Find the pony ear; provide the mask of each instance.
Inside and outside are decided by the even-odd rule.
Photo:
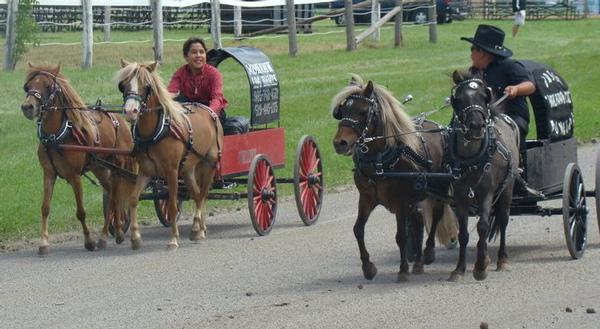
[[[33,68],[34,66],[30,63],[32,62],[28,62],[28,66],[29,68]]]
[[[459,82],[463,80],[463,74],[457,70],[456,70],[452,73],[452,77],[454,84],[458,84]]]
[[[373,93],[374,88],[373,83],[371,80],[369,80],[366,87],[365,88],[363,92],[363,96],[370,98],[372,98],[371,97]]]
[[[124,68],[130,64],[130,63],[122,58],[120,60],[120,64],[122,68]]]
[[[157,61],[156,61],[151,64],[147,66],[148,71],[152,72],[156,71],[155,70],[158,66],[159,65]]]

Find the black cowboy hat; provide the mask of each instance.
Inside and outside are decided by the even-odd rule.
[[[500,28],[490,25],[480,24],[477,29],[473,38],[461,37],[461,39],[471,43],[476,46],[484,50],[489,53],[502,57],[507,58],[512,56],[513,54],[511,50],[503,46],[505,34]]]

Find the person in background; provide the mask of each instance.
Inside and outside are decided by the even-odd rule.
[[[526,11],[526,0],[512,0],[512,7],[514,14],[514,22],[512,30],[512,37],[516,36],[519,30],[520,26],[524,25],[525,23]]]
[[[207,55],[207,49],[205,43],[202,39],[191,37],[183,45],[183,56],[187,63],[176,70],[171,79],[167,88],[169,92],[176,95],[174,99],[180,102],[190,102],[201,103],[207,106],[216,113],[219,118],[223,122],[225,118],[225,109],[228,103],[223,94],[222,89],[223,81],[222,76],[218,69],[206,63]]]

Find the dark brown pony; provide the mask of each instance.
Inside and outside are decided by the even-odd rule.
[[[123,118],[101,111],[92,110],[87,107],[68,81],[60,72],[60,66],[50,67],[37,67],[30,64],[24,86],[27,96],[21,107],[23,113],[30,121],[37,117],[37,131],[40,142],[38,149],[38,158],[43,170],[43,179],[44,189],[42,206],[41,237],[38,254],[43,255],[49,253],[48,230],[48,219],[53,188],[57,177],[65,179],[73,188],[77,207],[76,215],[81,223],[85,239],[85,248],[91,251],[96,248],[96,244],[92,239],[86,223],[86,214],[83,205],[83,195],[81,175],[89,170],[95,175],[107,193],[109,209],[106,213],[104,226],[97,246],[100,250],[105,247],[108,236],[109,219],[116,213],[114,224],[118,244],[124,240],[120,217],[124,214],[124,199],[128,192],[126,179],[107,168],[98,164],[99,159],[131,171],[135,170],[134,162],[126,156],[106,155],[94,155],[87,153],[61,150],[60,145],[64,144],[125,149],[132,149],[133,142],[129,127]]]
[[[168,198],[167,215],[171,223],[171,233],[168,249],[176,249],[179,245],[179,233],[177,223],[178,177],[182,178],[186,185],[188,193],[195,202],[196,208],[190,239],[196,241],[205,237],[207,229],[203,210],[220,157],[223,138],[223,130],[217,117],[209,108],[201,105],[185,107],[172,100],[156,70],[157,63],[147,64],[131,63],[121,60],[122,67],[116,78],[124,99],[123,109],[129,121],[134,122],[135,156],[140,167],[140,173],[137,179],[135,190],[129,200],[131,219],[131,240],[133,249],[138,249],[142,242],[137,221],[137,207],[139,196],[152,177],[158,177],[166,181],[169,193]]]
[[[452,170],[458,179],[453,184],[453,194],[456,215],[459,221],[459,232],[460,254],[457,266],[450,276],[449,281],[456,281],[464,275],[466,264],[465,253],[468,242],[468,218],[470,207],[476,209],[479,217],[477,228],[479,239],[477,246],[477,259],[472,273],[476,280],[484,280],[487,276],[487,267],[490,261],[487,249],[487,237],[491,238],[500,231],[500,244],[497,263],[498,270],[504,269],[508,260],[506,249],[506,229],[508,222],[514,182],[519,163],[519,135],[517,126],[507,115],[496,113],[490,108],[493,96],[483,80],[468,73],[455,71],[452,76],[455,84],[452,90],[451,100],[454,111],[452,123],[453,130],[449,137],[449,148],[448,153]]]
[[[377,172],[415,173],[413,172],[441,171],[444,146],[444,139],[437,124],[424,120],[415,122],[406,114],[401,105],[385,88],[370,81],[365,85],[359,76],[354,76],[351,84],[340,91],[332,100],[333,117],[339,121],[338,129],[333,141],[336,152],[343,155],[352,155],[355,165],[354,180],[360,194],[354,233],[358,244],[364,277],[369,280],[373,279],[377,270],[371,260],[364,241],[364,229],[370,214],[377,205],[382,205],[395,214],[397,226],[396,241],[400,251],[401,260],[398,281],[408,280],[407,237],[409,233],[415,241],[416,253],[413,273],[418,274],[423,272],[423,263],[430,264],[434,259],[434,239],[437,225],[441,219],[452,221],[451,211],[449,207],[441,202],[430,199],[426,205],[432,205],[433,221],[423,260],[421,250],[423,235],[423,223],[416,214],[417,204],[429,196],[422,190],[417,189],[414,180],[406,178],[393,178],[378,176]],[[417,130],[431,130],[436,132],[418,134]],[[414,232],[407,232],[407,227],[410,220]],[[443,228],[453,227],[453,225],[443,225],[438,232]]]

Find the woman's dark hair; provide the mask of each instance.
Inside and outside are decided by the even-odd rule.
[[[205,43],[203,39],[195,37],[190,37],[183,45],[183,56],[186,57],[193,43],[200,43],[203,47],[206,52],[207,50],[207,48]]]

